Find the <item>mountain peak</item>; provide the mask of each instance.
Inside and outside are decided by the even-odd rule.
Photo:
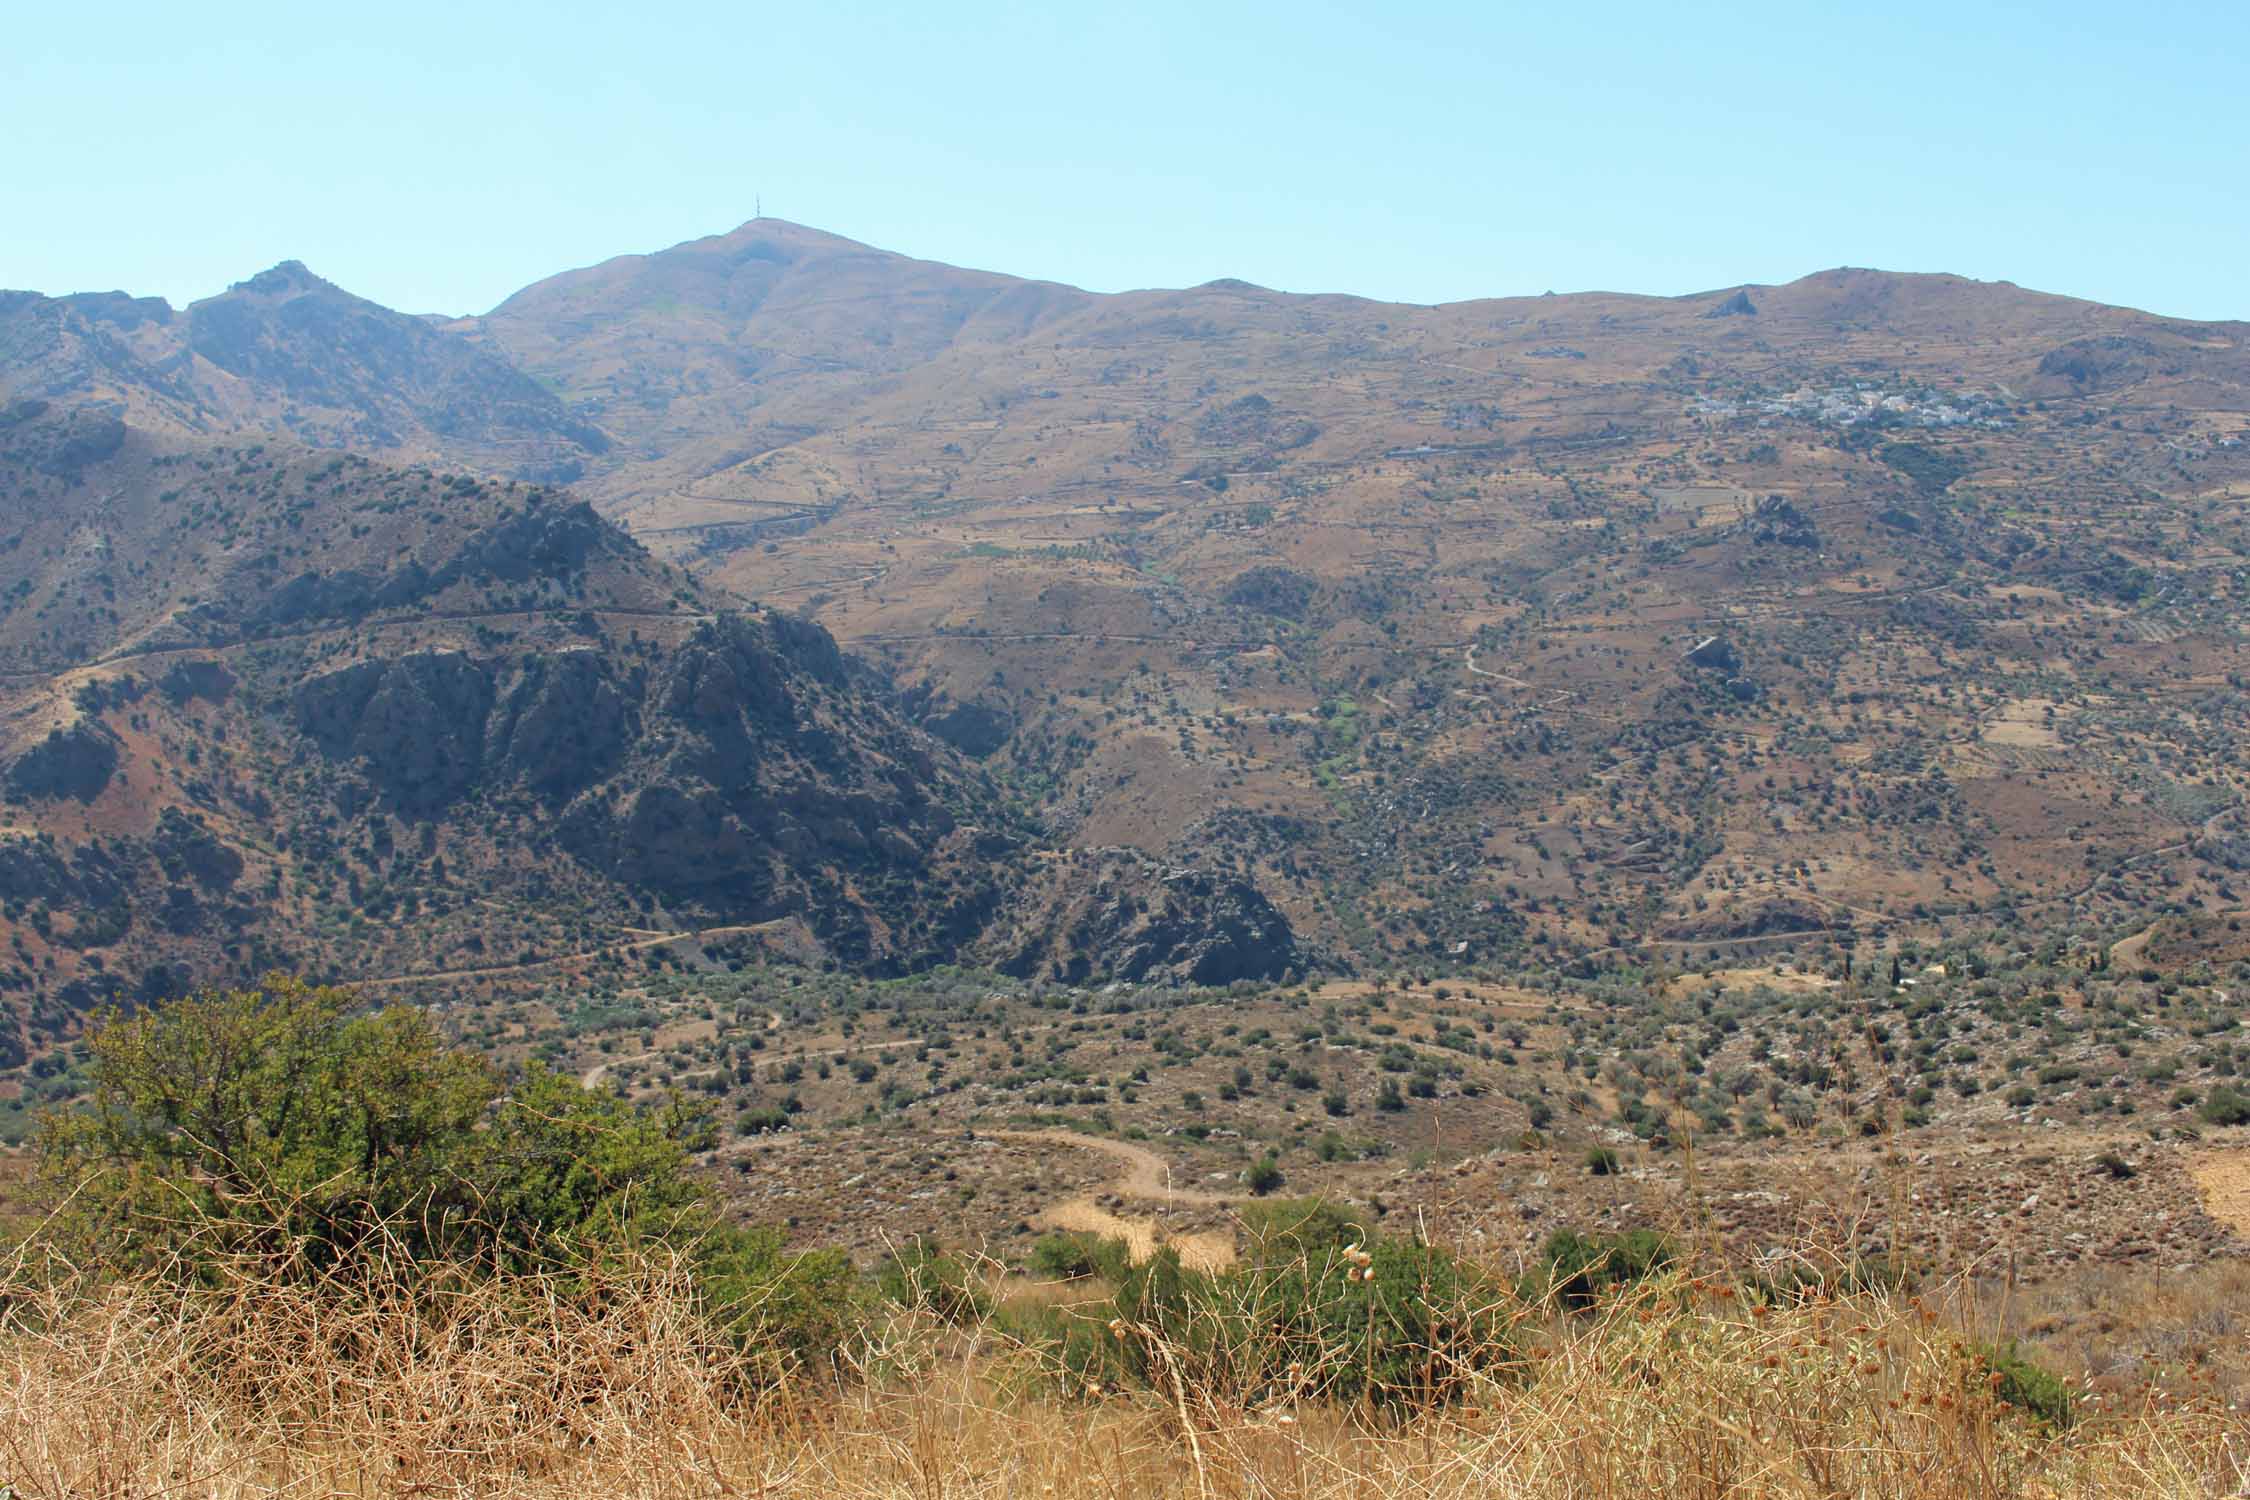
[[[770,216],[761,216],[746,221],[729,231],[698,241],[690,241],[678,248],[688,248],[699,244],[728,247],[762,244],[783,249],[795,255],[815,252],[889,255],[893,253],[817,228]]]
[[[285,260],[245,281],[230,285],[229,292],[262,295],[285,295],[333,289],[333,285],[315,274],[300,260]]]

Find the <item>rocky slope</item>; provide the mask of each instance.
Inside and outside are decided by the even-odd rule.
[[[1323,962],[1309,946],[1301,946],[1287,919],[1251,881],[1196,869],[1164,866],[1131,849],[1076,850],[1068,860],[1034,869],[1027,897],[1008,920],[984,935],[979,954],[998,971],[1019,978],[1077,985],[1096,978],[1216,987],[1243,981],[1276,981],[1303,976]]]
[[[387,467],[276,442],[238,446],[147,432],[102,409],[19,399],[0,426],[0,646],[11,668],[0,680],[0,919],[14,947],[0,961],[10,1051],[66,1033],[90,1004],[283,964],[352,979],[502,972],[635,945],[668,932],[721,932],[867,971],[897,973],[968,956],[989,929],[1036,929],[1041,909],[1022,872],[1032,832],[977,763],[913,722],[911,704],[818,626],[703,589],[561,491]],[[1184,911],[1156,938],[1126,930],[1086,962],[1147,972],[1227,936],[1196,936]]]

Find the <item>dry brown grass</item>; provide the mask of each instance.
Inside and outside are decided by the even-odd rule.
[[[1977,1316],[2016,1338],[2047,1367],[2081,1373],[2093,1390],[2121,1398],[2151,1383],[2172,1394],[2209,1389],[2238,1404],[2250,1396],[2250,1262],[2222,1261],[2202,1265],[2164,1268],[2082,1267],[2072,1275],[2014,1289],[1985,1289]]]
[[[1065,1389],[1037,1352],[982,1332],[945,1331],[903,1315],[836,1356],[845,1382],[765,1383],[697,1318],[683,1277],[657,1264],[601,1280],[583,1295],[536,1279],[505,1288],[418,1270],[352,1288],[281,1289],[248,1277],[191,1302],[155,1283],[114,1286],[98,1295],[18,1297],[0,1351],[0,1475],[26,1497],[478,1495],[516,1497],[850,1496],[1383,1497],[1813,1497],[2212,1496],[2250,1493],[2250,1430],[2216,1400],[2148,1401],[2052,1433],[1995,1401],[1983,1370],[1926,1304],[1881,1295],[1759,1310],[1718,1283],[1675,1278],[1645,1285],[1585,1318],[1542,1323],[1528,1360],[1456,1407],[1401,1418],[1343,1406],[1222,1404],[1185,1385],[1151,1395]]]

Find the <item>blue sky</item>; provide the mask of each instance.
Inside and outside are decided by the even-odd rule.
[[[1958,272],[2187,316],[2250,318],[2250,3],[1927,3],[1754,5],[1647,3],[1001,5],[400,3],[364,6],[127,4],[17,8],[0,59],[0,286],[141,291],[186,302],[291,257],[355,291],[411,311],[477,312],[550,272],[733,227],[763,198],[766,212],[916,255],[1111,290],[1238,277],[1268,285],[1419,301],[1594,288],[1670,293],[1790,278],[1837,264]]]

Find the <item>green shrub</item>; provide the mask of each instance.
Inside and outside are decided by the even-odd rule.
[[[2250,1098],[2229,1087],[2213,1087],[2198,1108],[2198,1115],[2206,1122],[2216,1126],[2232,1126],[2250,1124]]]
[[[746,1136],[783,1130],[789,1126],[789,1113],[784,1107],[748,1107],[736,1117],[735,1126],[738,1134]]]
[[[1245,1171],[1244,1184],[1253,1194],[1261,1196],[1269,1194],[1285,1184],[1286,1178],[1273,1154],[1269,1153],[1254,1161]]]
[[[1363,1245],[1374,1236],[1366,1217],[1332,1200],[1318,1197],[1302,1197],[1245,1205],[1238,1215],[1251,1260],[1276,1263],[1302,1257],[1320,1258],[1354,1245]]]
[[[1130,1268],[1129,1250],[1124,1241],[1083,1232],[1061,1232],[1042,1236],[1033,1244],[1028,1263],[1036,1274],[1059,1280],[1076,1280],[1099,1276],[1114,1282],[1122,1282]]]
[[[1999,1377],[1992,1387],[1997,1398],[2023,1411],[2050,1428],[2065,1429],[2074,1424],[2076,1413],[2073,1395],[2066,1381],[2024,1357],[2013,1340],[2003,1345],[1979,1345],[1974,1350],[1977,1360],[1990,1375]]]
[[[863,1322],[867,1287],[847,1254],[839,1250],[789,1251],[779,1230],[728,1226],[711,1231],[700,1247],[697,1286],[706,1313],[744,1349],[760,1351],[778,1368],[820,1366],[849,1341]]]
[[[1606,1146],[1590,1147],[1584,1158],[1587,1169],[1591,1175],[1600,1176],[1615,1175],[1620,1169],[1620,1159],[1616,1151]]]
[[[705,1191],[687,1175],[691,1151],[710,1143],[707,1119],[680,1099],[650,1111],[535,1064],[511,1084],[479,1056],[449,1046],[418,1008],[354,1014],[355,995],[276,976],[256,991],[211,991],[131,1015],[99,1016],[89,1038],[91,1095],[86,1108],[48,1116],[40,1140],[42,1176],[69,1204],[56,1229],[90,1260],[126,1271],[249,1254],[269,1260],[276,1275],[309,1279],[336,1274],[378,1230],[389,1254],[483,1262],[497,1270],[546,1268],[628,1250],[691,1246],[718,1221]]]
[[[1387,1406],[1421,1408],[1455,1401],[1476,1379],[1502,1374],[1518,1362],[1507,1292],[1441,1249],[1417,1243],[1368,1238],[1359,1248],[1365,1264],[1334,1238],[1358,1233],[1358,1224],[1325,1205],[1276,1205],[1242,1263],[1224,1272],[1188,1271],[1169,1248],[1133,1270],[1104,1308],[1067,1326],[1062,1361],[1080,1390],[1091,1384],[1155,1390],[1169,1397],[1248,1403],[1277,1398],[1367,1400]]]
[[[992,1297],[974,1267],[959,1257],[945,1253],[934,1243],[918,1236],[883,1262],[876,1272],[876,1286],[882,1296],[902,1306],[923,1310],[948,1323],[967,1324],[983,1320],[992,1313]]]
[[[1636,1230],[1614,1235],[1583,1236],[1566,1228],[1552,1233],[1542,1247],[1541,1265],[1523,1289],[1528,1297],[1541,1300],[1551,1298],[1567,1309],[1587,1308],[1605,1293],[1643,1279],[1669,1266],[1676,1256],[1669,1238],[1653,1230]]]
[[[48,1114],[40,1126],[40,1175],[54,1207],[34,1245],[64,1274],[161,1277],[185,1300],[241,1282],[242,1267],[255,1266],[259,1285],[315,1287],[342,1295],[430,1267],[432,1283],[473,1274],[503,1297],[524,1285],[534,1297],[598,1284],[612,1267],[669,1263],[691,1274],[697,1305],[750,1352],[780,1364],[809,1360],[842,1344],[856,1325],[862,1292],[842,1254],[786,1252],[778,1235],[728,1224],[710,1192],[690,1175],[691,1155],[713,1141],[707,1117],[678,1097],[651,1109],[535,1065],[511,1080],[478,1056],[449,1046],[419,1008],[363,1012],[353,994],[275,975],[256,990],[209,991],[130,1015],[107,1012],[89,1030],[89,1095],[82,1108]]]

